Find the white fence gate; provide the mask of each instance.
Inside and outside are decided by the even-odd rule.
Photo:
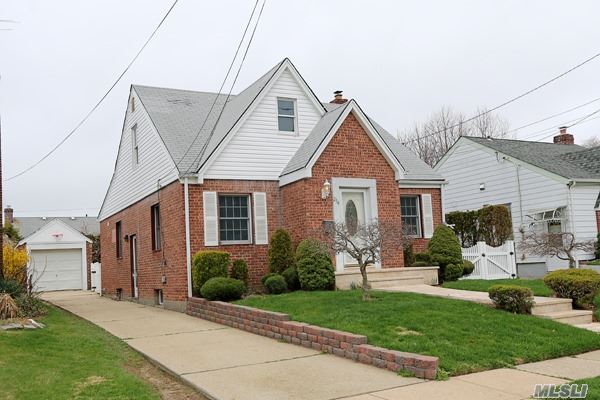
[[[475,266],[473,273],[461,279],[487,279],[485,280],[512,278],[516,277],[516,265],[514,241],[509,241],[498,247],[493,247],[488,245],[484,242],[477,242],[477,244],[469,248],[462,248],[462,255],[464,259],[472,262]]]
[[[92,263],[91,266],[91,290],[97,292],[95,293],[101,294],[102,289],[101,280],[101,263]]]

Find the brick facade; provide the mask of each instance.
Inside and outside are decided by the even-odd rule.
[[[600,233],[600,210],[596,210],[595,212],[596,216],[597,232]]]
[[[419,189],[399,188],[394,171],[379,151],[353,114],[349,114],[313,167],[312,176],[280,187],[278,181],[205,180],[202,184],[190,184],[189,189],[191,251],[192,255],[204,248],[203,209],[203,191],[215,191],[219,193],[244,194],[263,192],[267,194],[267,213],[269,237],[280,227],[287,228],[296,244],[304,238],[321,236],[323,221],[333,221],[333,195],[324,201],[321,197],[321,189],[325,180],[331,181],[333,177],[376,179],[378,217],[380,221],[401,227],[400,194],[432,194],[434,225],[442,223],[440,189]],[[123,235],[136,235],[138,247],[138,281],[140,302],[154,303],[156,289],[162,289],[166,305],[181,309],[183,303],[187,301],[187,290],[185,240],[184,191],[181,183],[175,182],[101,222],[102,280],[103,292],[114,297],[117,288],[122,288],[123,297],[132,297],[131,276],[130,242],[123,242],[123,258],[116,258],[115,227],[116,221],[121,221]],[[242,258],[248,263],[251,283],[254,287],[260,285],[260,279],[267,271],[268,245],[237,244],[208,247],[229,252],[233,259]],[[163,249],[159,251],[152,251],[151,207],[160,201]],[[390,246],[382,250],[382,267],[404,267],[402,250],[399,246]],[[418,238],[415,242],[415,251],[424,251],[427,240]],[[161,282],[163,275],[166,279],[166,285]]]

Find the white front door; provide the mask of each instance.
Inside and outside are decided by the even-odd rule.
[[[355,231],[359,226],[364,224],[370,218],[367,206],[367,189],[342,189],[341,202],[341,214],[342,220],[346,225],[350,231]],[[356,267],[358,262],[346,253],[344,253],[344,267]]]

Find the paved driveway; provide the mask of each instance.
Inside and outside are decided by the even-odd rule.
[[[231,328],[180,313],[123,301],[114,301],[89,292],[74,291],[44,293],[46,300],[92,322],[125,341],[134,348],[191,384],[208,396],[217,399],[333,399],[392,389],[423,382],[419,379],[400,377],[394,373],[315,351]]]

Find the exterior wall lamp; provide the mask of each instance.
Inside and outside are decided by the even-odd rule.
[[[321,190],[321,197],[324,201],[325,200],[330,196],[331,188],[331,183],[326,179],[323,184],[323,186]]]

